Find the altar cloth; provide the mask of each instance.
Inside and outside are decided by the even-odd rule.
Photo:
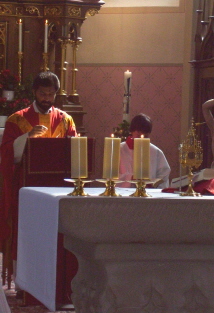
[[[56,267],[57,245],[57,239],[59,223],[59,208],[61,199],[75,199],[75,202],[97,202],[102,202],[104,198],[106,203],[110,203],[111,207],[117,209],[117,203],[125,201],[123,198],[129,199],[128,202],[134,204],[139,209],[139,204],[144,204],[144,210],[146,204],[159,201],[162,203],[169,200],[174,200],[177,206],[183,203],[187,204],[189,202],[194,206],[195,201],[201,201],[207,199],[213,201],[213,196],[205,196],[197,198],[189,197],[182,197],[178,194],[173,194],[163,193],[157,189],[148,189],[147,192],[153,196],[150,198],[134,198],[129,197],[133,192],[134,188],[116,188],[116,191],[123,197],[97,197],[104,191],[104,188],[83,188],[90,196],[86,197],[71,197],[66,195],[71,192],[73,188],[57,187],[25,187],[20,189],[19,196],[19,217],[18,240],[17,276],[16,281],[22,289],[28,292],[41,302],[51,311],[56,311]],[[75,209],[79,209],[78,204]]]
[[[20,288],[28,292],[47,307],[50,311],[56,311],[56,270],[57,248],[58,222],[59,200],[66,196],[74,188],[54,187],[25,187],[20,189],[19,196],[19,215],[18,238],[17,272],[16,281]],[[90,194],[98,194],[99,191],[102,192],[102,188],[99,190],[90,188]]]

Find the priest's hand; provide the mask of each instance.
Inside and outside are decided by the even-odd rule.
[[[32,138],[39,137],[44,135],[48,129],[48,128],[43,125],[37,125],[35,126],[34,126],[30,132],[28,134],[29,137]]]

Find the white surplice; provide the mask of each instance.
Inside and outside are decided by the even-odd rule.
[[[157,147],[153,144],[150,143],[150,180],[154,179],[159,178],[163,180],[163,183],[162,183],[157,187],[162,189],[165,188],[169,187],[169,175],[171,170],[166,158],[163,152]],[[122,142],[121,144],[120,153],[120,162],[119,179],[125,182],[116,185],[119,187],[130,187],[132,183],[126,182],[131,180],[132,179],[133,171],[133,150],[129,148],[126,142]]]

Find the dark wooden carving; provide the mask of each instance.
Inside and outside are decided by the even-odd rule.
[[[195,121],[197,125],[196,132],[199,138],[202,142],[202,145],[204,153],[204,159],[201,168],[210,167],[213,159],[211,148],[211,135],[209,130],[204,120],[202,112],[202,105],[205,101],[209,99],[214,98],[214,16],[205,16],[205,12],[209,12],[214,11],[214,6],[213,8],[209,7],[214,5],[209,2],[205,0],[199,2],[199,7],[196,12],[197,16],[197,25],[195,39],[195,59],[190,62],[194,69],[194,84],[193,107],[193,116]]]
[[[48,32],[49,37],[48,54],[48,68],[59,76],[62,85],[65,86],[66,66],[62,61],[64,52],[63,48],[70,44],[77,44],[82,41],[81,36],[81,26],[85,19],[87,14],[94,15],[98,12],[101,6],[105,3],[100,0],[20,0],[12,1],[1,1],[0,6],[0,70],[7,68],[11,70],[14,74],[19,72],[18,51],[18,20],[22,18],[23,24],[23,47],[22,70],[22,79],[30,75],[36,76],[39,71],[44,70],[44,28],[45,20],[48,20],[49,29]],[[74,117],[78,132],[84,133],[83,118],[84,112],[81,104],[80,104],[78,95],[67,95],[66,91],[60,90],[57,100],[57,106],[65,110]],[[7,34],[2,31],[1,25],[6,25]],[[2,43],[4,40],[4,46]]]

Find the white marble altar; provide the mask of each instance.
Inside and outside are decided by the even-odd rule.
[[[77,313],[151,313],[156,312],[171,313],[214,312],[214,220],[213,197],[200,199],[173,197],[159,198],[159,194],[151,194],[155,197],[146,199],[120,198],[114,199],[110,198],[74,199],[60,199],[59,230],[66,235],[65,246],[77,256],[79,263],[79,270],[72,283],[74,293],[72,299]]]
[[[177,194],[164,194],[157,190],[147,190],[153,196],[149,198],[133,198],[128,196],[134,190],[117,188],[117,191],[124,197],[97,197],[104,189],[97,189],[85,188],[88,193],[93,195],[88,197],[72,197],[66,196],[72,188],[25,187],[20,190],[20,206],[18,253],[18,283],[27,291],[44,303],[50,310],[54,310],[54,288],[55,254],[54,249],[58,230],[65,235],[65,247],[71,251],[77,256],[79,263],[79,270],[72,282],[73,293],[72,298],[76,313],[149,313],[158,312],[167,313],[214,312],[214,221],[213,196],[204,196],[200,198],[181,197]]]

